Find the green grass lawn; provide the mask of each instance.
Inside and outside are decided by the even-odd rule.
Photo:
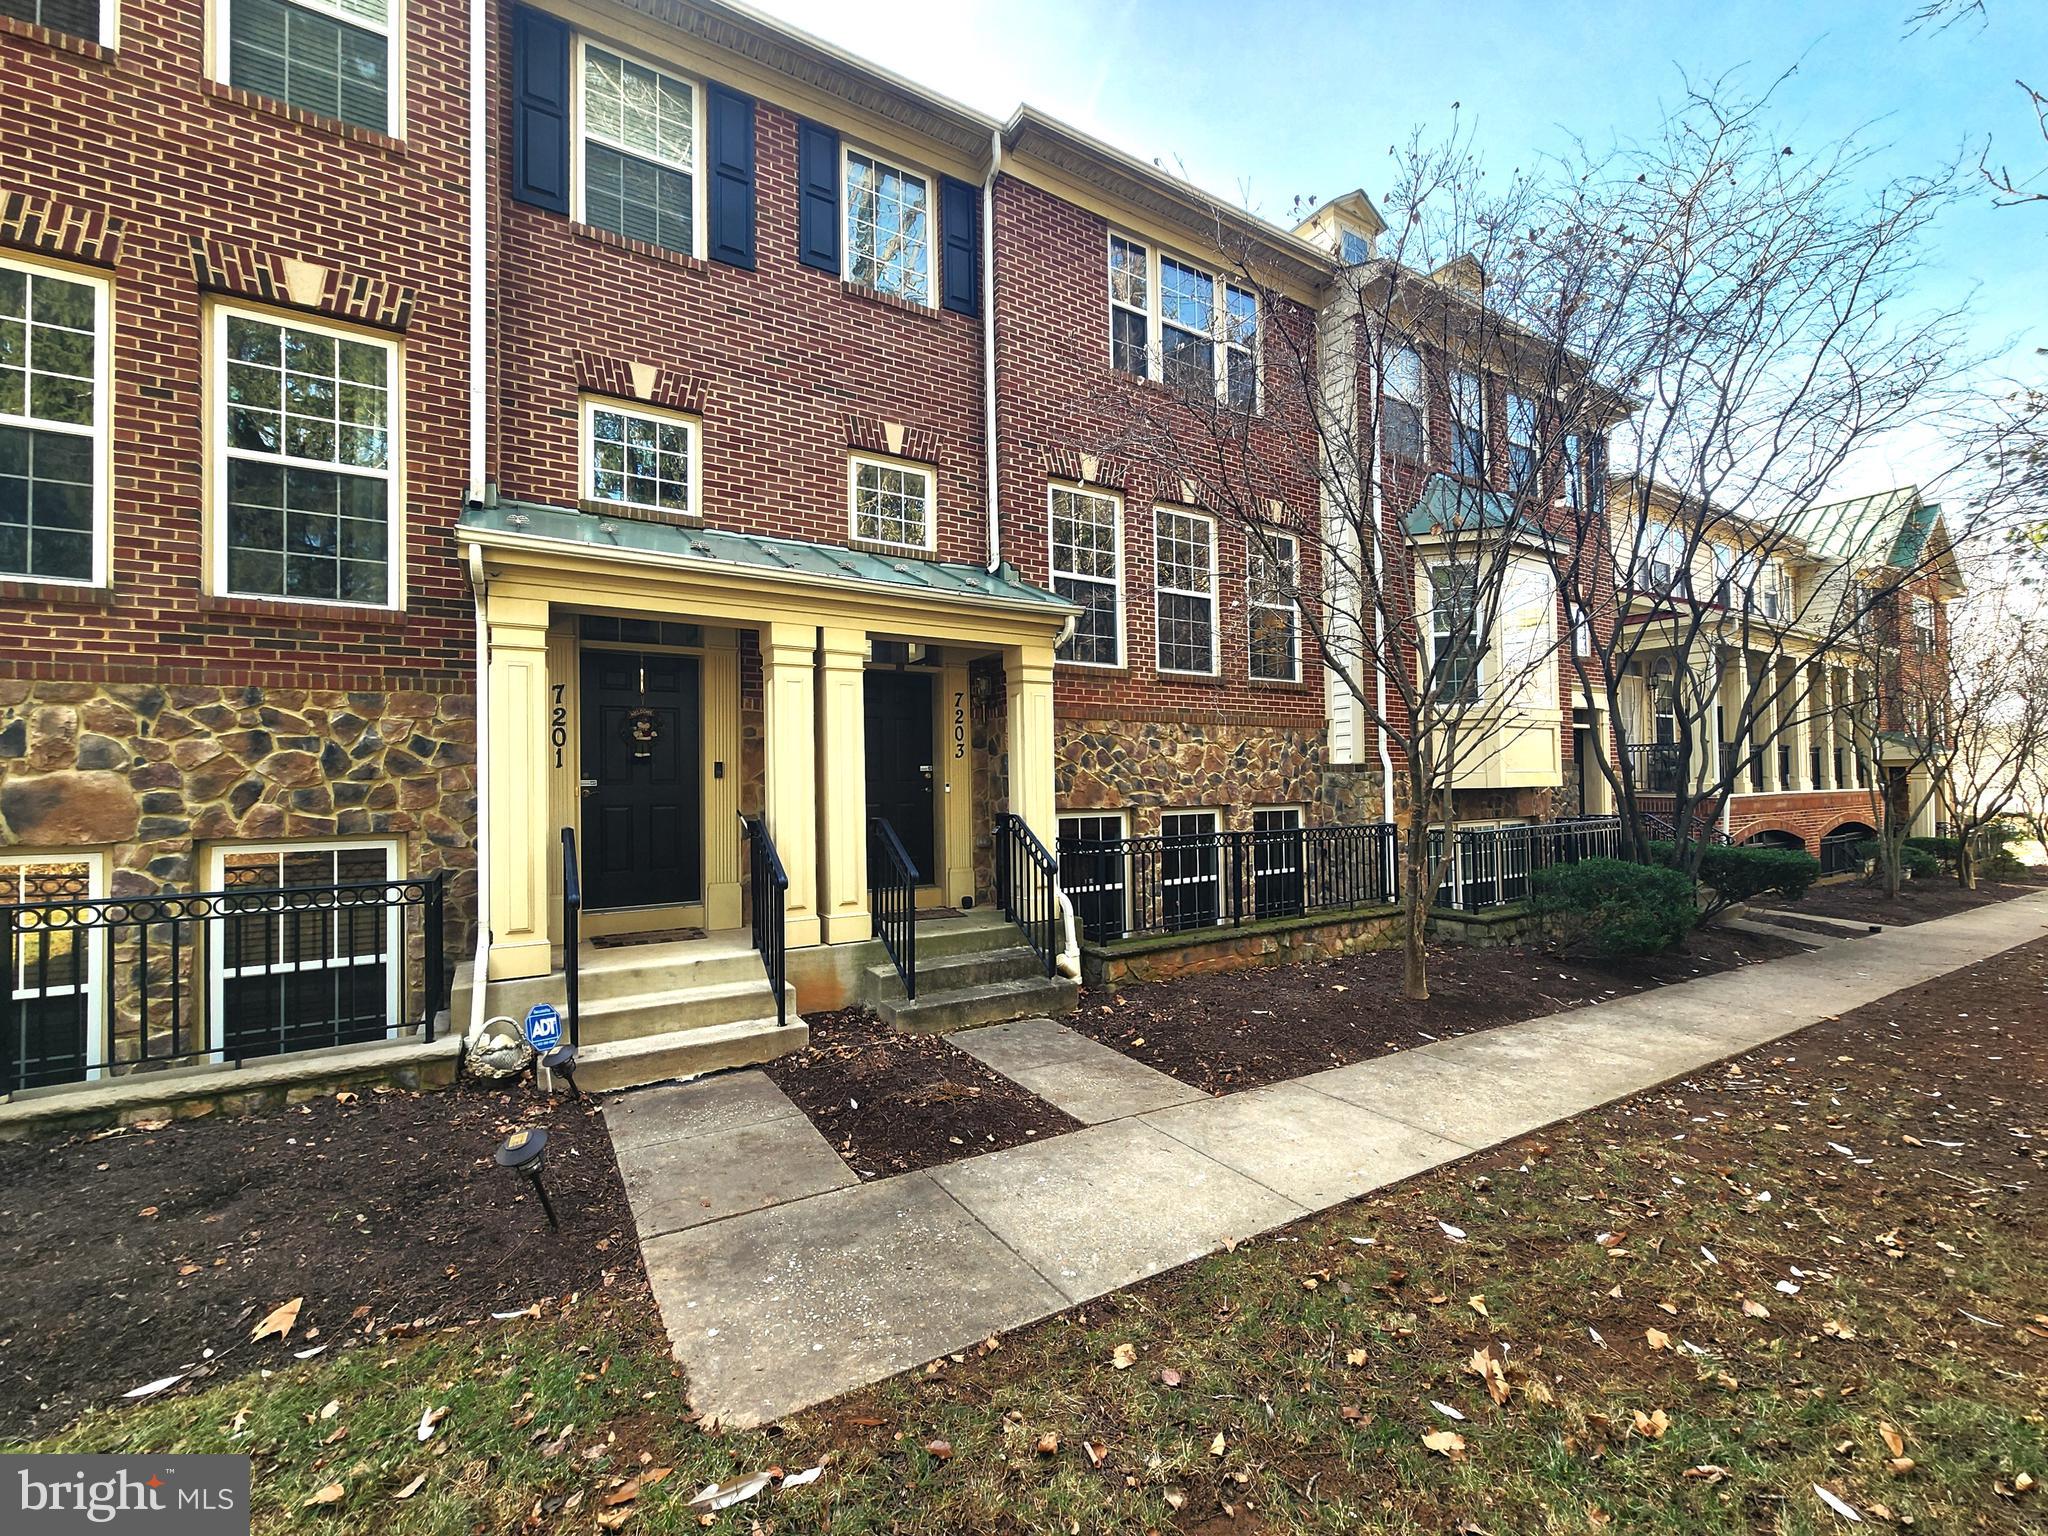
[[[1481,1155],[798,1417],[770,1433],[698,1427],[637,1280],[528,1317],[357,1345],[283,1371],[89,1416],[37,1450],[244,1451],[254,1458],[258,1529],[427,1532],[703,1528],[687,1503],[704,1485],[767,1469],[827,1468],[808,1488],[768,1491],[709,1520],[731,1532],[1235,1531],[1810,1533],[1889,1528],[1946,1532],[2048,1530],[2048,1240],[2040,1002],[2048,983],[2048,946],[2036,945],[1935,989],[1879,1004],[1722,1069]],[[1828,1507],[1816,1483],[1861,1513],[1860,1528]],[[446,1408],[429,1441],[416,1437],[423,1411]]]

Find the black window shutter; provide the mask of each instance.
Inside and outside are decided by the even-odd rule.
[[[751,98],[714,83],[707,85],[709,176],[707,195],[710,259],[751,270],[755,265],[755,103]]]
[[[979,188],[946,176],[940,180],[940,219],[943,242],[941,281],[943,308],[967,316],[977,315],[980,284]]]
[[[569,210],[571,31],[559,18],[519,5],[512,13],[513,112],[512,194],[516,200],[565,215]]]
[[[839,164],[839,136],[834,130],[802,119],[798,125],[799,157],[799,258],[802,263],[838,275],[840,271]]]

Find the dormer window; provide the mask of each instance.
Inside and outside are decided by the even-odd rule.
[[[1340,231],[1339,242],[1339,253],[1341,262],[1347,266],[1357,266],[1369,261],[1372,256],[1371,242],[1361,233],[1347,228]]]

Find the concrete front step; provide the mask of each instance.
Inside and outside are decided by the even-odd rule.
[[[688,984],[661,991],[581,1002],[579,1035],[583,1045],[662,1035],[682,1031],[711,1028],[774,1013],[774,995],[757,963],[754,977],[705,985]],[[794,987],[785,987],[786,1011],[793,1017],[796,1009]]]
[[[1079,983],[1064,977],[1048,978],[1036,971],[1029,979],[995,981],[951,991],[928,991],[921,973],[919,995],[915,1000],[880,998],[873,1003],[876,1014],[898,1031],[916,1034],[947,1033],[968,1027],[1030,1017],[1056,1017],[1072,1011],[1078,1003]]]
[[[671,945],[661,944],[607,948],[585,945],[579,957],[579,990],[584,1007],[606,1000],[753,979],[760,982],[766,978],[760,957],[743,936],[718,936],[714,939]]]
[[[925,951],[920,933],[916,977],[920,993],[954,991],[1000,981],[1023,980],[1043,977],[1044,967],[1028,947],[1022,945],[932,957]],[[903,999],[904,988],[893,964],[885,963],[867,968],[864,974],[864,997],[870,1002]]]
[[[978,909],[960,916],[936,919],[919,919],[916,926],[917,951],[921,961],[1008,948],[1021,942],[1021,931],[996,909]]]
[[[785,1025],[779,1026],[773,1014],[589,1044],[587,1027],[576,1067],[576,1086],[587,1092],[600,1093],[764,1063],[808,1046],[809,1033],[807,1023],[792,1010]]]

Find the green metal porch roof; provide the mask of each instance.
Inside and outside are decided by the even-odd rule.
[[[458,528],[519,539],[569,544],[597,551],[615,550],[640,556],[666,556],[692,564],[712,563],[765,574],[925,592],[942,599],[1035,605],[1059,612],[1078,611],[1067,600],[1023,580],[1007,561],[993,573],[978,564],[895,556],[849,547],[579,511],[530,502],[507,501],[491,507],[464,509]]]
[[[1940,516],[1940,506],[1923,502],[1916,487],[1910,486],[1806,508],[1783,519],[1780,525],[1819,559],[1866,567],[1882,564],[1907,569],[1918,563]]]
[[[1474,487],[1443,473],[1431,475],[1404,523],[1408,535],[1422,538],[1439,531],[1458,533],[1509,528],[1517,517],[1513,500],[1502,494]]]

